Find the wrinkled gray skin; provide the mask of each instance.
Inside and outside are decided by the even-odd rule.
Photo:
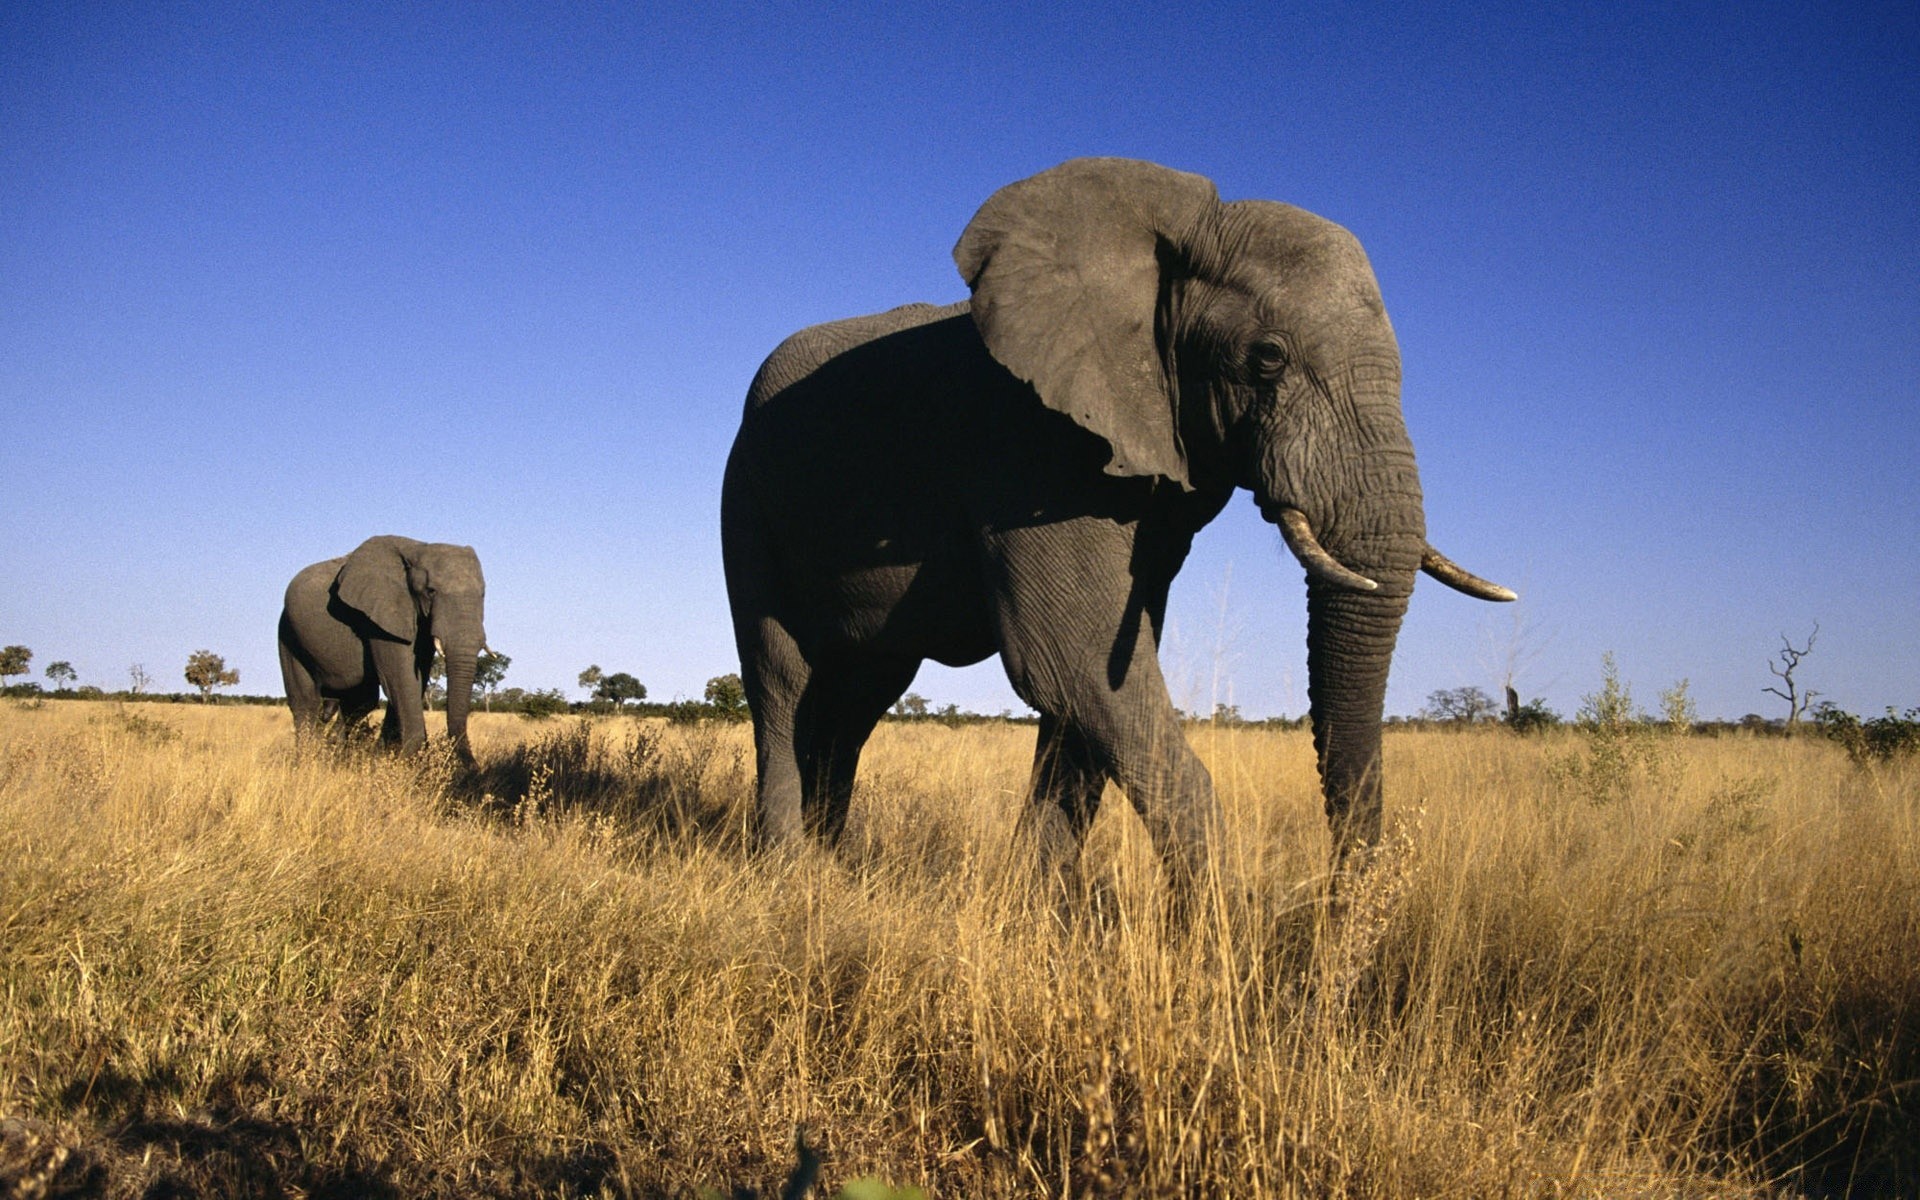
[[[917,305],[805,329],[775,349],[752,384],[724,480],[722,536],[735,631],[755,727],[760,835],[775,844],[810,829],[831,840],[842,831],[862,744],[926,659],[963,666],[998,652],[1015,692],[1042,715],[1024,831],[1055,867],[1071,867],[1109,778],[1120,783],[1177,878],[1203,869],[1220,820],[1209,774],[1187,745],[1156,659],[1168,590],[1197,532],[1243,487],[1271,521],[1296,508],[1338,565],[1308,575],[1310,696],[1316,750],[1337,856],[1377,839],[1381,822],[1380,721],[1391,653],[1427,544],[1418,471],[1400,410],[1398,348],[1365,253],[1346,230],[1294,207],[1263,201],[1221,202],[1206,179],[1131,160],[1076,160],[996,192],[972,220],[953,253],[973,298],[947,307]]]
[[[486,643],[483,625],[484,578],[472,547],[424,542],[389,535],[370,538],[348,556],[317,563],[299,572],[289,584],[279,625],[279,655],[297,737],[311,735],[336,709],[343,729],[351,728],[376,707],[383,689],[388,698],[381,739],[413,752],[426,744],[423,701],[437,640],[445,659],[447,676],[447,730],[460,756],[470,759],[467,722],[477,655]]]

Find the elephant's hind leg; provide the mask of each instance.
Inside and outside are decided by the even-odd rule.
[[[808,830],[830,843],[837,843],[846,825],[860,754],[880,719],[910,685],[920,665],[917,659],[887,657],[817,668],[803,699],[799,728],[798,757],[803,787],[802,813]]]
[[[757,837],[764,848],[791,843],[803,835],[803,792],[796,725],[803,695],[811,677],[811,669],[794,638],[777,620],[766,617],[736,622],[744,686],[750,699],[756,758]]]
[[[1021,815],[1016,837],[1031,847],[1043,870],[1055,878],[1063,877],[1076,867],[1085,834],[1097,815],[1108,777],[1091,743],[1078,728],[1053,716],[1041,717],[1027,805]]]
[[[283,612],[280,625],[279,657],[296,740],[312,737],[324,721],[324,705],[316,679],[290,645],[291,632],[289,620]]]
[[[338,734],[344,740],[349,740],[362,721],[379,705],[379,694],[377,684],[370,682],[349,692],[338,700],[330,702]]]

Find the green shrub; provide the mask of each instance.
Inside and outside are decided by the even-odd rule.
[[[559,689],[537,689],[527,693],[520,699],[519,706],[522,716],[530,720],[543,720],[566,713],[569,707],[567,699]]]
[[[1553,765],[1556,774],[1597,807],[1623,800],[1643,788],[1665,787],[1672,765],[1672,747],[1649,717],[1635,705],[1629,687],[1622,681],[1612,652],[1604,654],[1602,690],[1585,696],[1574,725],[1586,743],[1584,756],[1577,753]]]
[[[1548,706],[1544,698],[1536,698],[1519,706],[1504,718],[1505,723],[1512,731],[1522,734],[1540,733],[1559,725],[1562,719],[1560,715]]]
[[[1871,762],[1889,762],[1920,750],[1920,707],[1911,708],[1900,714],[1889,705],[1885,716],[1864,721],[1830,703],[1823,703],[1815,712],[1815,726],[1822,735],[1840,744],[1856,764]]]

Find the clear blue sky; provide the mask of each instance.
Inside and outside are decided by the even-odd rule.
[[[1129,4],[646,5],[101,5],[14,0],[0,8],[0,636],[113,689],[136,661],[172,689],[192,649],[222,652],[249,692],[280,692],[273,628],[286,579],[378,532],[474,544],[486,563],[491,641],[513,659],[508,684],[566,687],[589,662],[638,675],[657,699],[691,694],[734,665],[719,558],[717,486],[745,387],[763,355],[798,326],[911,301],[962,297],[948,249],[994,188],[1078,154],[1139,156],[1212,177],[1225,197],[1284,199],[1347,225],[1369,248],[1403,347],[1406,413],[1420,455],[1433,540],[1463,564],[1523,591],[1518,612],[1422,586],[1394,670],[1389,712],[1414,712],[1433,688],[1496,684],[1516,651],[1521,689],[1571,714],[1610,649],[1643,703],[1682,676],[1709,717],[1784,711],[1762,688],[1781,635],[1822,631],[1803,680],[1856,712],[1920,703],[1920,16],[1915,4],[1614,6],[1581,16],[1535,6],[1205,5],[1185,15]],[[1180,704],[1296,714],[1305,707],[1303,589],[1277,538],[1243,498],[1202,534],[1175,592],[1167,667]],[[960,673],[928,667],[915,690],[987,712],[1018,705],[992,662]]]

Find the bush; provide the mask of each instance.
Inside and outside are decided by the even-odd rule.
[[[1814,714],[1815,726],[1822,735],[1840,744],[1857,765],[1872,761],[1889,762],[1920,750],[1920,707],[1910,708],[1902,715],[1889,705],[1885,716],[1864,721],[1830,703],[1822,703]]]
[[[693,724],[709,721],[733,722],[747,719],[747,709],[693,700],[676,700],[648,707],[648,711],[678,725]]]
[[[567,712],[569,707],[567,699],[559,689],[537,689],[527,693],[520,699],[519,710],[524,717],[531,720],[544,720]]]
[[[1560,725],[1562,717],[1548,706],[1544,698],[1536,698],[1520,706],[1504,718],[1504,722],[1512,731],[1522,734],[1540,733]]]
[[[1601,691],[1586,695],[1574,725],[1585,742],[1585,755],[1575,754],[1555,764],[1556,773],[1595,806],[1604,806],[1623,800],[1645,788],[1665,787],[1672,762],[1671,746],[1658,736],[1656,725],[1635,705],[1628,685],[1621,680],[1612,652],[1603,655],[1603,677]]]

